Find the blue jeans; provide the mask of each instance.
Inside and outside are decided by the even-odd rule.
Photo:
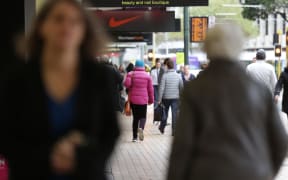
[[[174,135],[175,131],[176,122],[178,114],[179,108],[179,99],[164,99],[162,100],[164,107],[165,105],[165,110],[166,116],[163,120],[160,125],[160,129],[164,131],[165,128],[167,124],[168,115],[170,107],[171,107],[172,111],[172,135]]]

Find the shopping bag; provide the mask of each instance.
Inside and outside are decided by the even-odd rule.
[[[125,103],[125,111],[124,112],[126,116],[131,116],[132,114],[131,104],[130,103],[128,99]]]

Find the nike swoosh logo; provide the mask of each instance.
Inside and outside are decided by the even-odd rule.
[[[120,20],[116,20],[115,17],[111,17],[109,21],[109,25],[111,28],[115,28],[129,23],[136,20],[137,19],[141,17],[140,15],[138,16],[136,16]]]

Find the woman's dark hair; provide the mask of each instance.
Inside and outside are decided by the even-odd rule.
[[[170,58],[165,58],[164,61],[164,63],[162,64],[167,65],[168,61],[170,61]]]
[[[134,70],[134,64],[133,63],[129,63],[126,69],[127,74],[128,73]]]
[[[168,69],[173,69],[174,67],[174,62],[170,59],[168,60],[166,66],[167,64]]]
[[[84,5],[76,0],[48,0],[42,8],[38,14],[35,20],[34,25],[28,37],[28,45],[27,54],[29,58],[38,58],[41,56],[44,44],[44,42],[40,34],[40,29],[44,22],[50,14],[53,9],[59,4],[65,2],[63,3],[68,3],[74,6],[82,14],[85,28],[84,37],[83,41],[80,48],[80,53],[81,57],[86,58],[94,58],[101,53],[105,48],[106,43],[108,39],[103,29],[99,20],[91,16],[89,12],[85,9]],[[97,31],[96,29],[97,26]]]

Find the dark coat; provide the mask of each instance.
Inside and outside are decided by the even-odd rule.
[[[288,70],[286,67],[284,71],[285,72],[282,72],[278,81],[276,85],[275,91],[275,95],[280,95],[282,88],[284,88],[282,104],[282,108],[283,112],[286,112],[284,113],[288,114]]]
[[[185,87],[181,101],[180,115],[177,126],[170,162],[168,180],[272,180],[279,170],[286,155],[287,149],[287,136],[280,119],[279,114],[273,102],[269,90],[256,82],[246,75],[245,71],[237,62],[228,61],[214,60],[198,79],[188,83],[187,87]]]
[[[113,65],[107,64],[105,64],[105,65],[109,71],[112,77],[111,85],[112,85],[113,94],[113,98],[115,105],[115,111],[119,111],[122,112],[123,110],[123,104],[121,104],[121,91],[124,89],[123,84],[123,80],[124,78],[117,69],[115,69]]]
[[[195,76],[192,74],[191,73],[188,81],[185,79],[185,75],[182,73],[181,77],[182,75],[182,79],[185,84],[195,79]]]
[[[49,159],[51,149],[57,140],[51,138],[51,133],[48,110],[43,83],[41,79],[40,63],[36,61],[30,61],[29,63],[9,74],[1,85],[0,110],[1,127],[0,134],[0,154],[2,154],[8,159],[10,170],[10,180],[48,180],[51,174]],[[87,137],[87,144],[77,148],[77,165],[76,170],[73,176],[75,180],[105,180],[104,173],[106,162],[113,150],[116,140],[119,135],[119,131],[116,116],[113,109],[112,90],[110,83],[111,79],[109,72],[103,65],[95,64],[92,61],[82,60],[80,68],[79,96],[78,96],[75,120],[72,130],[78,130]]]

